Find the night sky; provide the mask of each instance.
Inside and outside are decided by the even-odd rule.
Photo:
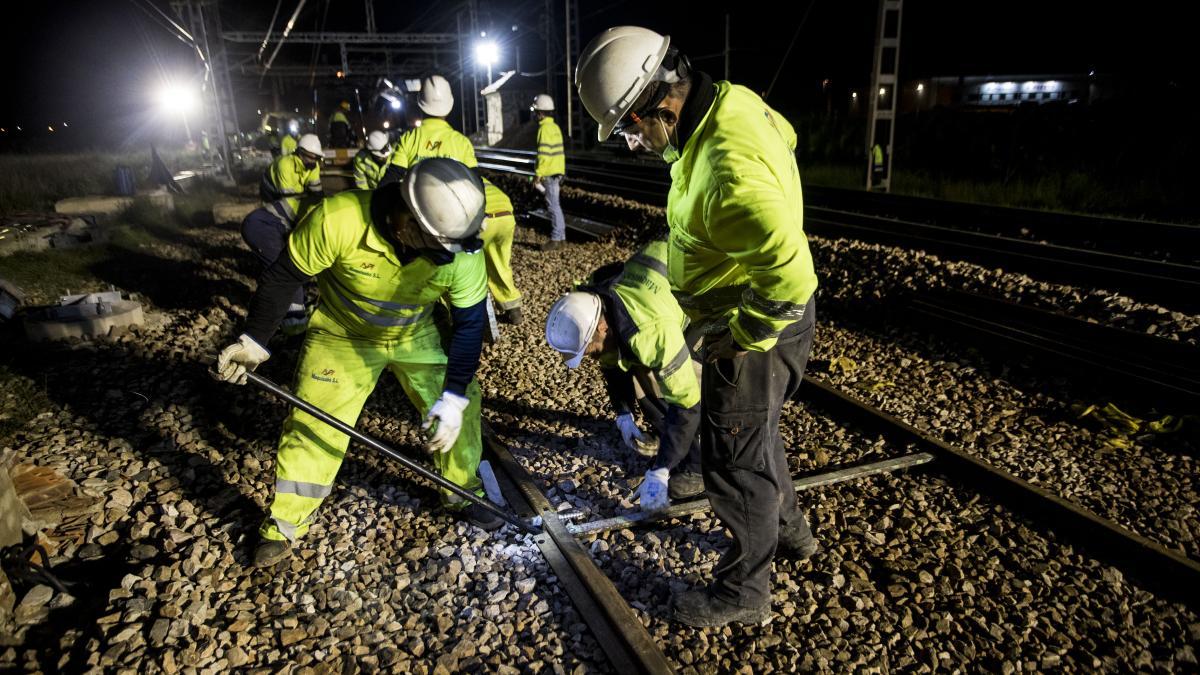
[[[1014,1],[985,3],[942,0],[909,0],[905,7],[901,63],[902,78],[968,74],[1108,73],[1194,85],[1196,57],[1188,48],[1195,25],[1185,20],[1185,3],[1141,3],[1113,11],[1097,11],[1103,3]],[[153,92],[163,73],[186,74],[197,70],[188,49],[152,20],[131,0],[97,0],[90,2],[44,2],[25,5],[20,21],[11,13],[0,29],[5,64],[0,126],[39,129],[65,122],[102,140],[133,140],[146,131]],[[758,2],[718,3],[651,3],[644,0],[580,0],[584,41],[604,28],[625,23],[640,24],[672,35],[674,43],[694,58],[695,65],[720,77],[723,71],[724,14],[729,12],[732,24],[732,79],[759,91],[767,89],[803,16],[808,14],[771,95],[771,103],[782,108],[801,106],[802,92],[826,76],[846,86],[863,86],[869,79],[877,6],[872,0],[799,0],[774,6]],[[541,70],[542,43],[532,30],[543,0],[480,0],[481,22],[492,25],[493,33],[523,44],[522,70]],[[375,1],[379,31],[453,29],[453,4]],[[221,3],[227,29],[264,30],[276,3],[271,0]],[[325,19],[327,30],[363,30],[363,5],[353,0],[337,0]],[[296,30],[316,30],[325,6],[323,0],[309,0]],[[284,50],[280,58],[306,62],[311,48]],[[512,45],[507,45],[497,70],[512,68]],[[291,14],[297,0],[284,0],[282,13]],[[157,7],[169,11],[166,1],[156,0]]]

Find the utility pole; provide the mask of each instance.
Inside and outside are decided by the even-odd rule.
[[[571,32],[571,19],[572,0],[564,0],[564,9],[565,47],[564,51],[566,62],[566,91],[568,138],[573,140],[574,134],[573,124],[572,79],[572,62],[571,53],[572,49]]]
[[[546,94],[553,96],[553,77],[551,40],[552,32],[553,0],[545,0],[543,19],[543,36],[545,44],[545,62]]]
[[[373,5],[373,0],[365,0],[366,28],[367,33],[376,33],[376,23]]]
[[[892,171],[896,106],[899,94],[898,85],[898,70],[902,8],[903,0],[880,0],[877,40],[875,48],[874,70],[870,92],[870,108],[867,150],[867,175],[866,186],[868,190],[878,189],[889,193]],[[882,161],[876,156],[875,147],[880,146]]]

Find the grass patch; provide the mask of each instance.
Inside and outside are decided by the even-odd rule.
[[[0,448],[10,444],[15,434],[40,413],[51,410],[52,404],[43,385],[12,371],[4,364],[0,364]]]

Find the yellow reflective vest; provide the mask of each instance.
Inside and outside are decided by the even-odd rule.
[[[288,248],[292,261],[302,273],[316,277],[322,299],[311,324],[327,332],[345,337],[372,340],[402,340],[428,328],[435,303],[443,299],[454,307],[471,307],[484,300],[487,292],[484,256],[478,252],[459,252],[448,265],[436,265],[423,255],[403,264],[391,246],[372,224],[370,213],[371,191],[352,190],[324,200],[306,215],[289,236]]]
[[[280,152],[281,156],[293,155],[296,150],[298,143],[297,139],[289,134],[283,137],[280,141]]]
[[[445,120],[438,118],[425,118],[420,126],[408,131],[399,138],[392,154],[391,163],[407,169],[423,159],[442,157],[454,159],[469,167],[477,167],[477,162],[473,147],[467,137],[454,130]]]
[[[537,136],[537,156],[535,170],[535,175],[541,177],[565,175],[565,152],[562,133],[560,128],[551,117],[546,116],[539,121]]]
[[[671,284],[683,309],[693,320],[728,327],[741,347],[759,352],[771,349],[784,328],[798,320],[819,284],[803,227],[803,204],[801,182],[795,157],[796,135],[791,125],[749,89],[723,81],[715,84],[715,99],[671,167],[672,185],[668,196],[667,217],[670,228],[668,267]]]
[[[390,156],[381,160],[374,157],[368,149],[359,149],[353,160],[355,188],[360,189],[374,189],[378,187],[385,174],[390,162]]]

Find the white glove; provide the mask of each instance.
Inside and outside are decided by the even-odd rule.
[[[247,382],[247,371],[253,371],[270,357],[270,353],[246,334],[242,334],[235,343],[229,345],[220,352],[214,370],[210,371],[213,377],[221,381],[242,385]]]
[[[639,488],[638,495],[640,508],[644,511],[651,512],[665,509],[669,504],[669,492],[668,488],[669,478],[669,470],[665,468],[648,470]]]
[[[642,434],[638,428],[632,413],[624,413],[617,416],[616,424],[622,436],[623,441],[628,448],[636,450],[635,441],[642,441]]]
[[[427,443],[427,449],[431,452],[448,452],[456,441],[463,425],[463,412],[469,403],[468,398],[444,390],[442,395],[431,408],[422,426],[423,431],[428,432],[436,420],[437,426]]]

